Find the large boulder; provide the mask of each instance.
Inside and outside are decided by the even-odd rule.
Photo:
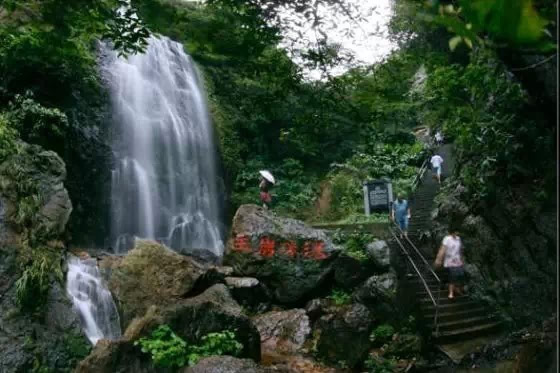
[[[247,359],[241,359],[229,356],[213,356],[201,360],[196,365],[187,368],[183,370],[183,373],[264,373],[268,371],[257,365],[253,360]]]
[[[285,355],[295,355],[303,352],[303,347],[311,332],[310,321],[304,309],[293,309],[285,311],[272,311],[257,316],[252,319],[260,334],[261,338],[261,346],[263,356]]]
[[[368,257],[376,263],[380,267],[385,269],[389,268],[390,264],[390,249],[386,241],[382,240],[375,240],[367,245],[366,249]]]
[[[73,311],[72,306],[62,286],[55,281],[51,287],[44,309],[43,315],[39,317],[22,312],[15,302],[15,286],[10,287],[10,289],[0,297],[0,366],[0,372],[31,372],[35,366],[39,365],[46,370],[55,372],[69,372],[77,362],[85,357],[90,352],[90,343],[82,332],[78,315]]]
[[[259,361],[261,353],[259,332],[249,318],[243,314],[243,310],[233,299],[229,293],[226,286],[222,284],[216,284],[197,296],[189,299],[178,300],[174,303],[163,307],[151,306],[144,316],[134,320],[127,329],[122,339],[115,341],[105,341],[96,345],[92,353],[78,365],[76,372],[80,373],[93,372],[97,373],[130,372],[159,372],[158,368],[152,366],[149,356],[141,352],[139,348],[134,345],[134,341],[144,336],[148,336],[159,325],[167,325],[179,336],[190,343],[198,343],[201,337],[209,333],[227,330],[233,330],[238,341],[244,345],[240,357],[244,357]]]
[[[375,314],[378,319],[389,320],[393,320],[400,317],[399,308],[397,301],[397,277],[393,270],[384,274],[372,276],[353,292],[353,298],[357,301],[367,306],[369,310]]]
[[[58,239],[65,230],[72,208],[64,183],[66,176],[65,164],[57,154],[51,151],[46,151],[38,146],[19,142],[17,153],[7,156],[0,164],[0,372],[25,372],[37,370],[64,372],[68,371],[89,352],[89,342],[81,330],[78,316],[72,309],[72,304],[60,283],[52,279],[45,303],[37,314],[31,314],[21,309],[16,300],[16,281],[22,276],[22,267],[31,260],[29,247],[23,244],[31,233],[39,244],[32,252],[39,254],[53,255],[53,263],[61,258],[60,249],[64,248]],[[47,247],[51,250],[41,252],[43,247]]]
[[[391,302],[395,300],[397,289],[397,275],[393,272],[389,272],[387,273],[373,276],[368,279],[355,291],[354,295],[357,300],[363,303],[382,302]]]
[[[269,308],[270,304],[271,296],[270,292],[258,279],[250,277],[225,277],[225,282],[233,297],[239,304],[248,309],[257,312],[261,312]]]
[[[114,297],[121,316],[121,322],[125,328],[133,318],[143,316],[151,305],[162,307],[173,304],[183,299],[194,289],[198,282],[203,280],[209,268],[190,258],[177,253],[155,242],[144,240],[138,240],[134,249],[122,258],[109,257],[100,261],[100,267],[108,280],[108,285]]]
[[[314,334],[316,334],[316,346],[318,354],[328,361],[335,363],[343,361],[350,367],[354,367],[364,359],[370,345],[369,336],[373,321],[372,316],[368,308],[358,303],[355,303],[339,308],[336,313],[330,313],[319,318]]]
[[[63,232],[72,210],[72,204],[63,183],[66,177],[66,170],[64,162],[57,154],[51,151],[46,151],[41,147],[20,142],[18,146],[19,151],[5,159],[0,165],[0,246],[17,245],[20,241],[20,235],[22,231],[21,222],[22,215],[20,210],[25,207],[34,210],[27,212],[33,214],[31,230],[46,238],[55,237]]]
[[[360,260],[343,253],[337,257],[334,264],[334,280],[336,285],[341,288],[350,289],[361,283],[374,273],[376,268],[375,263],[365,260]]]
[[[271,290],[277,302],[288,304],[300,303],[310,298],[329,277],[333,270],[333,260],[337,257],[339,252],[324,231],[311,228],[302,222],[294,219],[279,217],[272,212],[261,208],[255,205],[242,205],[236,213],[232,223],[231,236],[228,241],[224,263],[233,267],[237,276],[255,277]]]

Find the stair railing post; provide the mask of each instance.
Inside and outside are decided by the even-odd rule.
[[[439,335],[439,325],[438,321],[439,311],[440,300],[442,287],[441,288],[441,284],[438,285],[440,285],[438,291],[437,302],[436,302],[434,319],[435,333],[436,337],[440,336]]]

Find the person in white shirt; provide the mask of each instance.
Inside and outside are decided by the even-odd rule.
[[[453,300],[455,293],[463,294],[464,269],[463,252],[463,248],[462,243],[456,228],[450,226],[449,235],[444,237],[440,250],[445,250],[443,262],[443,267],[447,269],[449,273],[449,291],[448,298]]]
[[[436,154],[431,157],[431,158],[430,162],[432,166],[432,170],[435,175],[436,176],[437,176],[438,183],[441,184],[441,167],[443,162],[444,162],[442,157],[440,155]]]
[[[441,145],[443,141],[443,136],[440,131],[437,131],[434,137],[435,137],[435,140],[437,145]]]

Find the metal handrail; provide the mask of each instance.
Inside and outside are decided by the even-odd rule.
[[[427,157],[423,163],[419,171],[415,177],[412,184],[412,190],[414,191],[418,185],[420,181],[423,177],[425,172],[427,169],[427,167],[429,159]]]
[[[391,235],[392,233],[394,240],[398,243],[402,250],[405,254],[416,272],[421,280],[427,292],[431,299],[433,304],[437,307],[437,304],[435,299],[424,278],[414,262],[411,257],[407,250],[406,250],[404,246],[398,238],[393,229],[390,229]]]
[[[439,310],[439,306],[441,295],[441,281],[435,272],[432,267],[411,240],[405,235],[406,240],[423,262],[426,267],[434,277],[438,283],[437,302],[435,299],[424,278],[413,261],[410,255],[401,242],[395,234],[393,229],[390,229],[391,233],[411,263],[422,282],[435,308],[435,312],[433,325],[435,326],[435,333],[437,337],[439,334],[439,326],[438,322]],[[414,192],[421,181],[427,169],[429,158],[426,158],[415,178],[412,185]],[[393,225],[397,228],[401,235],[404,233],[394,220]]]
[[[395,233],[394,229],[389,228],[393,237],[407,257],[423,284],[435,308],[435,311],[433,324],[435,327],[435,333],[437,337],[439,334],[439,326],[438,322],[439,312],[439,305],[441,297],[441,281],[429,264],[428,267],[432,273],[435,277],[438,284],[437,301],[434,297],[432,292],[425,281],[424,277],[415,264],[410,255]],[[411,245],[427,265],[427,262],[423,256],[407,236],[406,238],[407,242]],[[403,232],[397,224],[393,222],[393,223],[402,235]]]
[[[414,244],[406,235],[405,238],[407,241],[412,247],[418,255],[421,258],[425,265],[434,277],[439,284],[441,284],[441,281],[439,277],[435,272],[432,267],[427,261],[424,256]],[[397,226],[397,227],[400,231],[400,227]]]

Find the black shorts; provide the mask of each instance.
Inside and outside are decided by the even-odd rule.
[[[465,274],[464,269],[461,265],[461,267],[448,267],[449,281],[450,283],[455,284],[462,284],[464,281]]]

